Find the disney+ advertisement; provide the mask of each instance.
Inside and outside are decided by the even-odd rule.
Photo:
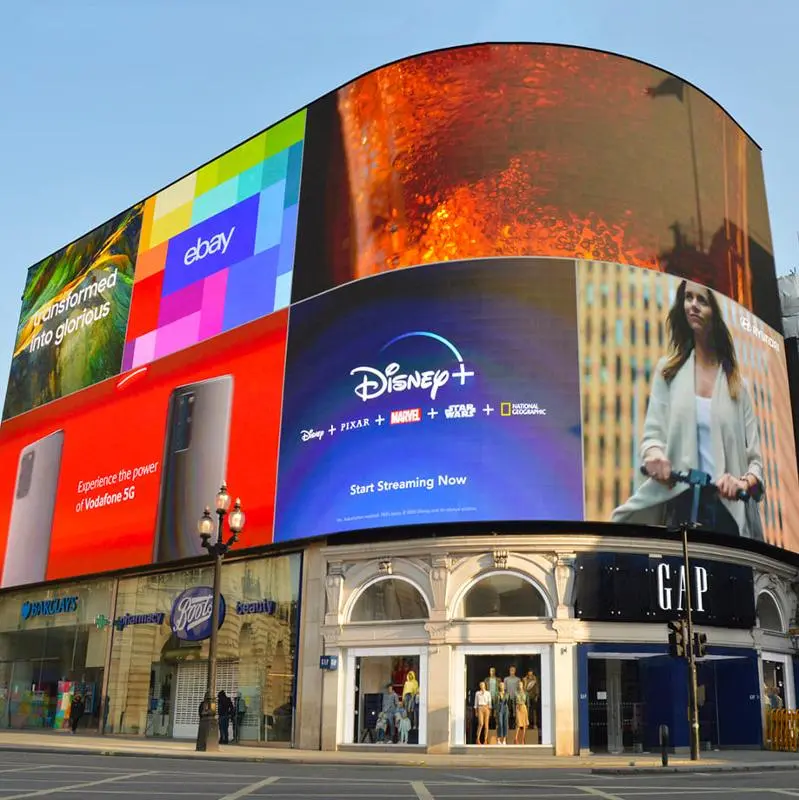
[[[552,269],[550,260],[530,258],[451,262],[378,275],[340,287],[291,308],[279,463],[275,539],[283,541],[362,528],[465,521],[584,518],[575,271]]]

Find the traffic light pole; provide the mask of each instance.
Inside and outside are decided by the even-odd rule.
[[[686,652],[689,675],[689,713],[690,735],[690,760],[695,761],[699,759],[699,729],[696,657],[694,649],[694,636],[692,614],[692,586],[688,550],[688,535],[689,525],[685,524],[681,525],[686,594],[687,616],[687,633]]]

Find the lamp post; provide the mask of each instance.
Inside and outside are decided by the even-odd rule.
[[[241,508],[240,499],[236,499],[232,511],[229,510],[231,499],[224,481],[216,497],[217,528],[215,541],[211,541],[214,528],[214,523],[210,508],[206,507],[198,525],[198,530],[203,546],[214,559],[213,601],[209,647],[206,693],[201,708],[196,751],[217,751],[219,737],[216,701],[217,645],[220,607],[222,562],[224,557],[237,540],[245,522],[245,515]],[[229,515],[228,524],[231,535],[226,541],[223,537],[224,518]]]

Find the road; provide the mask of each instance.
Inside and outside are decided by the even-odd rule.
[[[45,753],[0,752],[0,800],[47,797],[51,800],[85,798],[93,800],[163,800],[181,798],[204,800],[239,800],[247,798],[290,800],[304,798],[370,800],[443,800],[447,798],[466,800],[530,798],[552,800],[560,798],[603,798],[607,800],[656,800],[678,796],[685,799],[723,797],[729,800],[799,796],[799,771],[791,770],[727,773],[602,776],[563,768],[504,770],[467,768],[448,771],[417,767],[318,766],[294,764],[242,763],[142,757],[112,757]]]

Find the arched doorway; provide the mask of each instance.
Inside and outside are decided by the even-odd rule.
[[[427,648],[402,644],[415,634],[417,639],[424,634],[423,625],[429,617],[429,604],[420,587],[405,577],[379,577],[367,584],[353,597],[346,612],[347,627],[376,642],[374,647],[357,647],[349,650],[346,663],[347,677],[348,712],[345,722],[343,743],[370,744],[394,743],[412,746],[426,744]]]
[[[550,681],[549,646],[520,644],[483,644],[465,645],[457,648],[453,704],[462,720],[456,726],[457,744],[474,745],[486,743],[513,746],[548,744],[551,739],[549,689]],[[501,627],[507,629],[506,641],[521,633],[519,620],[542,621],[551,617],[550,605],[545,595],[530,576],[517,572],[502,570],[479,576],[468,585],[455,605],[454,616],[467,630],[479,632],[472,640],[499,639],[497,632]]]

